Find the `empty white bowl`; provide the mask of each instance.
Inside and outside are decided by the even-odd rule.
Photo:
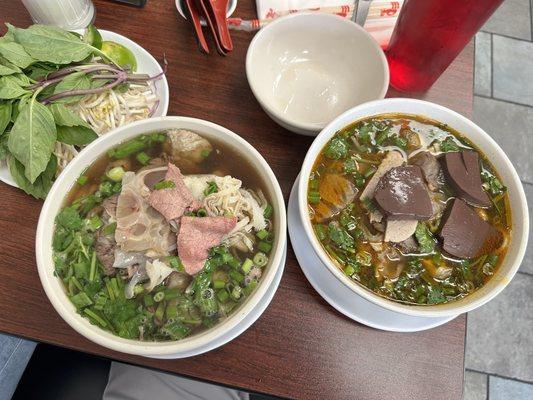
[[[249,84],[257,100],[268,115],[280,125],[296,133],[315,136],[331,121],[350,108],[365,102],[384,98],[389,84],[389,70],[385,56],[379,45],[363,28],[351,21],[332,14],[314,13],[297,13],[280,18],[268,24],[258,32],[249,47],[246,60],[246,73]]]
[[[525,253],[528,240],[529,224],[528,208],[523,186],[513,165],[499,145],[481,128],[463,116],[443,106],[420,100],[400,98],[370,102],[347,111],[329,124],[316,138],[307,153],[302,167],[298,189],[299,212],[305,233],[311,244],[310,251],[314,251],[332,274],[332,279],[338,279],[352,291],[354,296],[359,296],[383,308],[403,314],[420,317],[444,317],[458,315],[472,310],[483,305],[502,291],[509,283],[520,266]],[[512,215],[512,230],[508,249],[505,258],[493,277],[485,284],[474,292],[459,300],[435,305],[410,305],[392,301],[380,296],[351,280],[331,260],[316,237],[308,213],[307,193],[309,176],[318,155],[329,140],[341,129],[358,120],[376,115],[390,113],[414,114],[441,122],[456,130],[470,140],[485,154],[501,177],[503,184],[507,187]]]

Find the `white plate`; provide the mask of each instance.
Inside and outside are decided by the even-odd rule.
[[[151,76],[155,76],[163,71],[158,61],[147,51],[142,47],[133,41],[117,33],[105,30],[99,30],[102,36],[103,40],[116,42],[125,46],[132,51],[137,61],[137,72],[147,74]],[[152,117],[166,116],[168,110],[169,100],[169,89],[166,77],[164,75],[155,82],[156,94],[159,100],[159,104]],[[18,187],[11,176],[5,162],[0,162],[0,181],[12,186]],[[81,34],[84,30],[74,30]]]
[[[221,346],[229,342],[234,339],[250,327],[262,314],[268,306],[273,298],[281,280],[283,274],[286,258],[287,250],[285,246],[279,268],[271,284],[259,302],[248,314],[242,321],[241,323],[216,340],[212,342],[201,351],[197,351],[183,352],[176,356],[171,355],[167,356],[153,357],[148,358],[165,359],[174,359],[190,357],[205,353]]]
[[[313,250],[307,238],[300,219],[298,209],[298,177],[293,185],[288,206],[288,227],[290,239],[297,259],[303,272],[316,291],[334,308],[346,316],[360,323],[376,329],[398,332],[415,332],[430,329],[441,325],[457,317],[421,317],[405,315],[384,309],[356,294],[334,277]]]

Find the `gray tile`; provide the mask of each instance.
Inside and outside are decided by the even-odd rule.
[[[533,399],[533,384],[529,384],[506,379],[498,377],[490,376],[489,387],[489,396],[490,400],[520,400]]]
[[[481,373],[470,371],[465,371],[465,383],[464,387],[463,400],[487,400],[487,375]]]
[[[529,107],[516,105],[496,100],[478,97],[474,98],[474,121],[480,125],[484,130],[494,138],[507,154],[510,159],[517,170],[521,179],[525,181],[533,183],[533,158],[531,155],[533,152],[533,108]]]
[[[533,218],[533,185],[529,184],[524,184],[524,187],[528,205],[530,219],[530,225],[528,245],[526,251],[522,264],[520,268],[520,271],[528,273],[533,274],[533,223],[531,223],[531,219]]]
[[[474,94],[486,96],[492,96],[491,79],[491,34],[482,32],[478,32],[476,35],[475,44],[475,71]]]
[[[503,35],[519,38],[527,40],[531,40],[531,30],[530,7],[529,0],[505,0],[483,27],[482,30]]]
[[[502,376],[533,382],[533,319],[533,276],[518,273],[505,290],[489,303],[469,313],[467,331],[466,358],[465,362],[466,368]]]
[[[525,41],[519,40],[493,35],[493,97],[500,99],[533,106],[533,43]]]

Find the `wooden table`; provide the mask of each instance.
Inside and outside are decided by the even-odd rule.
[[[248,390],[286,397],[312,399],[460,399],[462,395],[466,316],[461,316],[443,326],[425,332],[405,334],[378,331],[354,322],[335,311],[313,289],[303,276],[290,246],[285,271],[280,286],[270,306],[253,326],[232,342],[207,354],[183,360],[153,360],[110,351],[88,341],[72,330],[53,309],[41,287],[36,268],[34,250],[35,230],[42,203],[25,195],[22,191],[0,184],[0,327],[1,331],[98,355]],[[189,26],[176,13],[173,0],[149,0],[144,10],[101,0],[96,0],[98,27],[124,34],[144,47],[160,60],[165,52],[169,65],[167,76],[171,91],[169,114],[203,118],[225,126],[241,135],[263,154],[274,170],[287,199],[311,139],[290,133],[277,125],[261,110],[246,82],[244,59],[252,33],[238,32],[233,34],[235,50],[229,57],[205,56],[198,52]],[[428,93],[409,96],[424,98],[449,107],[467,116],[472,116],[473,47],[471,43]],[[32,22],[19,1],[0,0],[0,30],[4,33],[4,21],[24,27]],[[252,2],[243,0],[234,15],[250,18],[254,14]],[[391,90],[389,96],[400,95]]]

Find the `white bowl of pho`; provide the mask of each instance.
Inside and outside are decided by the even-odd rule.
[[[39,274],[46,293],[56,310],[71,327],[90,340],[113,350],[150,357],[176,358],[200,354],[228,341],[228,332],[238,330],[243,319],[260,303],[270,301],[265,294],[279,270],[286,241],[286,222],[284,202],[278,182],[266,161],[251,145],[234,133],[220,126],[201,120],[182,117],[161,117],[137,122],[121,128],[94,141],[70,163],[54,184],[43,206],[37,231],[36,252]]]
[[[322,131],[309,149],[302,168],[298,190],[300,216],[312,247],[333,275],[358,295],[389,310],[415,316],[438,317],[457,315],[477,308],[497,295],[511,280],[519,267],[525,252],[529,227],[527,203],[519,177],[505,153],[489,135],[468,119],[444,107],[424,101],[408,99],[385,99],[364,104],[347,111],[332,122]]]

